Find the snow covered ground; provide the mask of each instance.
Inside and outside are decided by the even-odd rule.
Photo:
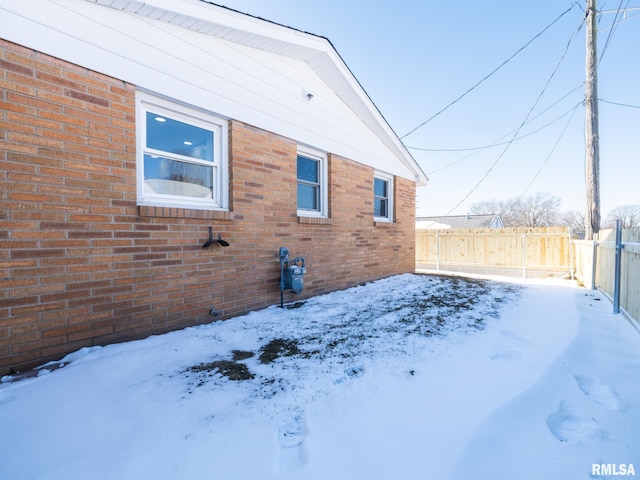
[[[466,278],[405,274],[307,300],[283,309],[273,307],[229,320],[134,342],[79,350],[62,361],[42,368],[38,377],[16,381],[6,376],[0,384],[0,479],[106,480],[179,479],[263,480],[276,479],[563,479],[613,478],[615,473],[640,473],[640,333],[621,315],[612,316],[610,303],[597,292],[542,281],[523,283]]]

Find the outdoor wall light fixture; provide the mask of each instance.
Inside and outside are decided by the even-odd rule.
[[[212,244],[216,243],[223,247],[228,247],[230,244],[226,241],[221,238],[221,234],[218,234],[218,237],[215,241],[213,238],[212,227],[209,227],[209,239],[203,244],[202,248],[207,248],[211,246]]]

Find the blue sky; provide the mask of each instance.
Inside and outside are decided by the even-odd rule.
[[[429,186],[417,189],[418,216],[464,214],[473,202],[546,192],[562,199],[561,210],[585,210],[584,164],[584,133],[585,27],[581,27],[586,1],[542,0],[534,3],[460,0],[456,2],[411,0],[392,2],[373,2],[362,0],[216,0],[221,5],[328,38],[389,123],[430,178]],[[598,10],[613,12],[600,14],[598,38],[599,53],[607,46],[599,66],[600,115],[601,197],[603,217],[617,205],[640,204],[640,107],[640,82],[640,10],[631,10],[609,37],[618,6],[640,7],[640,0],[598,0]],[[466,92],[551,24],[541,36],[467,95],[414,132],[406,135]],[[490,148],[465,150],[510,141],[519,129],[520,140]]]

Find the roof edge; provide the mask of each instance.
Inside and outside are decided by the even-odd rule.
[[[415,176],[415,181],[418,186],[426,185],[429,179],[377,107],[371,98],[327,37],[307,32],[224,6],[208,0],[84,0],[100,5],[172,24],[194,31],[272,53],[306,61],[319,77],[323,79],[376,136],[382,141]],[[226,27],[222,34],[216,26]],[[226,15],[221,22],[220,12]],[[218,10],[215,15],[212,9]]]

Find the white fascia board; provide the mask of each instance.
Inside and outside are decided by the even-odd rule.
[[[415,173],[415,180],[419,187],[427,184],[428,178],[385,119],[336,51],[332,49],[329,53],[332,62],[325,66],[327,72],[323,74],[323,69],[311,62],[311,66],[334,90],[339,97],[344,101],[399,159],[407,168]]]

